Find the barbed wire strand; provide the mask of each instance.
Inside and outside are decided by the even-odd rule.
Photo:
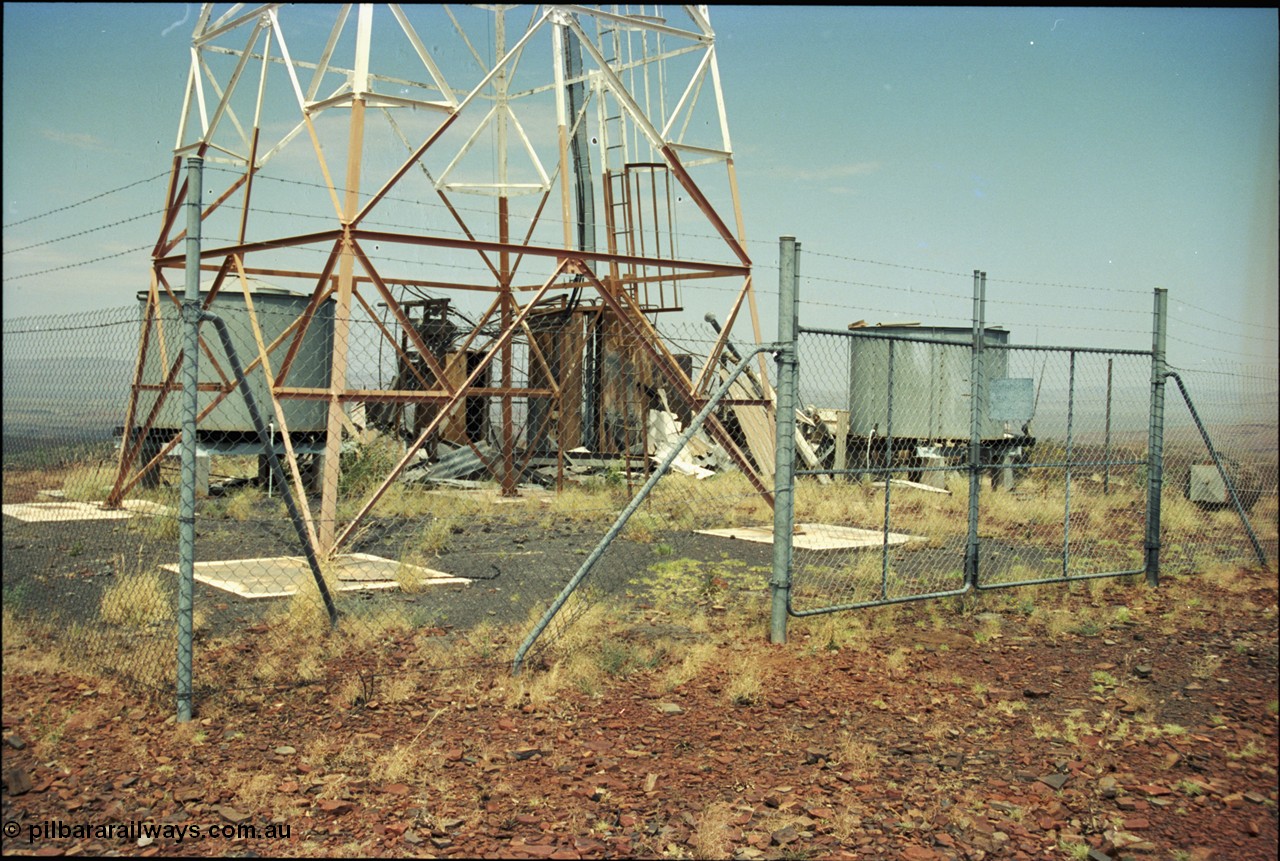
[[[166,170],[160,173],[148,178],[135,181],[120,187],[103,192],[82,200],[10,223],[3,225],[3,229],[8,229],[61,212],[75,208],[124,190],[169,176],[170,171]]]
[[[3,256],[24,251],[82,236],[160,214],[164,210],[154,210],[114,222],[83,230],[55,238],[46,240],[17,248],[3,251]]]

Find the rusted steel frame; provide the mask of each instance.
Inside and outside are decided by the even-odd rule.
[[[589,270],[585,275],[596,287],[604,301],[617,316],[622,324],[630,328],[632,333],[655,361],[659,369],[672,385],[676,395],[690,408],[696,407],[697,401],[692,392],[691,382],[662,343],[660,337],[641,313],[632,306],[630,311],[618,302],[618,297],[610,292]],[[772,491],[756,472],[749,459],[741,451],[718,419],[713,414],[708,416],[704,425],[708,431],[734,460],[752,485],[757,489],[772,507],[774,501]],[[627,295],[624,290],[621,295]]]
[[[517,495],[516,488],[517,481],[514,467],[514,426],[513,399],[508,390],[500,396],[501,434],[501,455],[503,470],[500,478],[501,496],[508,497]],[[500,309],[502,331],[514,330],[519,325],[512,316],[512,308],[516,305],[511,290],[510,250],[504,247],[499,254],[501,300]],[[506,391],[513,386],[513,364],[512,339],[508,339],[501,344],[500,385]],[[510,244],[509,226],[509,200],[505,195],[498,198],[498,220],[499,242],[505,247]],[[506,121],[500,119],[500,125]]]
[[[382,187],[375,193],[349,222],[350,226],[355,229],[368,214],[390,191],[408,171],[443,134],[456,120],[460,114],[460,110],[453,110],[442,122],[392,175]]]
[[[541,350],[536,344],[533,333],[526,321],[521,325],[529,339],[530,350],[546,373],[548,379],[556,396],[559,397],[559,385],[552,371]]]
[[[159,301],[157,286],[157,273],[153,271],[148,293],[148,302],[145,310],[131,392],[127,406],[120,452],[118,459],[116,479],[105,503],[106,507],[119,508],[121,487],[127,470],[132,464],[136,454],[136,449],[131,455],[129,443],[147,355],[153,316],[153,310]]]
[[[229,269],[231,260],[228,256],[218,268],[209,292],[203,302],[202,309],[209,311],[213,301],[219,291]],[[224,385],[230,385],[232,381],[223,370],[205,339],[201,335],[199,342],[202,352]],[[165,288],[165,291],[181,314],[182,304],[166,280],[162,276],[161,280]]]
[[[121,486],[127,467],[134,462],[143,440],[139,438],[135,445],[129,447],[127,437],[123,439],[121,461],[125,466],[117,477],[116,485],[108,496],[104,506],[118,508],[122,496],[134,486],[143,474],[175,447],[180,439],[180,434],[170,442],[126,483]],[[156,385],[147,385],[144,389],[159,391],[160,395],[144,423],[141,427],[144,435],[148,433],[169,392],[181,388],[174,385],[173,380],[180,368],[183,355],[179,352],[163,383]],[[217,389],[221,393],[197,415],[197,422],[206,417],[235,389],[235,383],[229,382]],[[295,320],[267,348],[268,352],[275,349],[299,322]],[[246,378],[262,362],[259,356],[244,367]],[[140,382],[138,388],[144,388]],[[128,453],[123,452],[128,447]]]
[[[488,241],[475,241],[435,236],[417,236],[386,231],[374,231],[359,228],[351,233],[357,239],[468,250],[480,249],[545,257],[564,258],[568,254],[587,263],[608,263],[615,261],[636,266],[661,267],[699,272],[713,272],[723,276],[739,275],[746,276],[750,271],[750,265],[727,264],[625,255],[576,250],[569,252],[560,247],[521,245]],[[222,253],[230,253],[230,249],[224,249]]]
[[[745,242],[746,232],[737,185],[735,163],[731,154],[726,159],[726,171],[738,234],[740,241]],[[759,313],[754,291],[744,286],[747,293],[747,303],[750,315],[753,336],[756,343],[762,343]],[[764,353],[758,355],[760,378],[766,394],[769,394],[768,370]],[[718,76],[717,67],[713,66],[713,74]]]
[[[613,192],[613,173],[606,165],[602,177],[602,190],[605,218],[606,248],[612,259],[608,261],[610,269],[610,279],[616,283],[620,278],[621,274],[617,261],[618,253],[615,218],[615,206]]]
[[[239,243],[244,243],[252,188],[252,179],[256,172],[256,157],[260,134],[260,128],[255,124],[248,163],[247,179],[245,186],[244,206],[242,211],[238,238]]]
[[[383,298],[428,368],[436,378],[441,388],[453,394],[444,370],[419,335],[411,320],[406,317],[402,308],[388,289],[358,241],[353,238],[350,244],[358,260]],[[476,443],[468,437],[467,444],[482,462],[486,462],[483,454]],[[376,322],[376,316],[366,304],[367,309]],[[389,338],[398,351],[393,338]],[[358,295],[353,284],[353,294]],[[425,381],[419,376],[425,388]]]
[[[219,197],[202,212],[202,221],[207,218],[228,199],[242,186],[246,183],[247,176],[241,176]],[[168,244],[160,252],[167,255],[176,245],[184,240],[186,235],[185,228]]]
[[[120,498],[135,486],[142,476],[172,451],[181,441],[181,434],[175,434],[159,451],[156,455],[143,466],[119,491],[119,496],[114,503],[108,498],[103,507],[118,508]],[[202,420],[230,394],[231,389],[226,389],[196,416],[197,423]],[[160,405],[167,394],[166,390],[157,401],[157,406],[144,425],[144,432],[148,432]],[[171,384],[172,377],[180,367],[183,355],[179,354],[168,380]],[[170,384],[168,391],[180,390],[182,386]],[[137,444],[141,445],[141,438]]]
[[[702,279],[721,278],[726,276],[717,272],[698,272],[677,275],[629,276],[623,276],[618,279],[618,284],[631,285],[647,284],[657,282],[671,282],[678,283],[689,280]]]
[[[177,389],[172,383],[181,366],[182,354],[179,353],[166,376],[161,390],[147,417],[140,427],[141,432],[132,443],[127,437],[122,439],[122,449],[128,447],[128,455],[122,455],[122,460],[130,465],[134,463],[169,392]],[[119,508],[123,495],[133,487],[145,472],[176,444],[176,439],[143,466],[129,481],[125,482],[125,472],[121,472],[117,477],[115,485],[105,501],[105,508]]]
[[[402,285],[434,289],[473,290],[491,291],[496,289],[487,284],[482,285],[419,279],[411,279],[396,277],[387,282],[389,284]],[[258,276],[268,276],[304,279],[314,282],[319,278],[321,273],[314,271],[291,270],[245,266],[244,271],[247,275]],[[356,276],[352,279],[354,284],[371,283],[371,279],[364,276]],[[539,284],[512,286],[516,290],[536,290]],[[216,271],[216,267],[205,264],[201,267],[201,271]],[[710,274],[696,276],[698,277],[717,277]]]
[[[224,383],[229,383],[229,379],[222,370],[206,341],[201,336],[199,343],[202,351]],[[179,313],[179,321],[181,318],[182,302],[176,295],[162,273],[157,273],[159,282]],[[168,361],[164,350],[163,329],[163,321],[161,320],[160,330],[162,366]],[[215,287],[221,283],[220,279],[225,276],[227,265],[225,261],[219,269],[219,275],[215,283]],[[205,309],[212,300],[212,291],[209,298],[205,302]],[[161,301],[157,294],[157,305]]]
[[[308,131],[327,189],[330,193],[331,201],[335,208],[335,213],[339,222],[344,221],[344,215],[342,207],[337,195],[336,188],[326,162],[323,155],[323,150],[321,146],[309,112],[304,109],[303,119]]]
[[[268,392],[270,393],[271,404],[285,449],[286,460],[298,499],[306,500],[306,489],[297,460],[283,407],[273,392],[277,382],[269,363],[270,350],[264,342],[258,322],[256,310],[243,268],[243,258],[239,256],[229,256],[236,266],[243,295]],[[309,506],[300,506],[303,523],[313,550],[318,546],[317,536]]]
[[[200,256],[202,260],[222,257],[228,255],[246,255],[265,250],[275,250],[303,245],[334,242],[342,238],[344,232],[340,229],[332,229],[313,233],[296,235],[275,239],[202,250]],[[184,266],[184,258],[180,255],[158,258],[155,263],[163,268],[180,268]]]
[[[409,356],[403,349],[395,338],[377,318],[376,313],[366,300],[353,285],[353,295],[369,315],[372,321],[387,341],[391,343],[398,357],[404,360],[405,364],[425,390],[429,390],[429,385],[426,379],[421,375]],[[341,400],[345,396],[340,395]]]
[[[441,407],[433,418],[409,447],[404,455],[384,481],[334,541],[330,553],[337,552],[411,460],[415,454],[480,375],[489,365],[505,344],[514,336],[517,325],[512,325],[502,332],[461,386]],[[565,259],[558,265],[537,296],[524,306],[515,322],[517,324],[527,317],[539,298],[549,290],[557,279],[570,267],[571,260]]]
[[[553,373],[541,350],[537,345],[536,340],[526,320],[520,324],[527,336],[531,354],[535,356],[545,372],[552,389],[548,394],[555,399],[558,416],[562,412],[563,402],[559,382]],[[522,474],[534,456],[534,448],[530,446],[523,461],[520,465],[519,473]],[[559,428],[557,426],[557,450],[558,462],[562,461],[563,457]],[[512,393],[540,395],[544,393],[536,390],[516,390]],[[558,477],[557,484],[561,483]]]
[[[430,370],[444,388],[448,388],[443,371],[435,357],[423,341],[414,326],[377,272],[373,264],[358,241],[353,238],[351,246],[359,262],[368,274],[370,279],[410,341]],[[399,353],[399,346],[394,343],[394,338],[388,337]],[[371,316],[375,316],[373,311],[366,306]],[[409,357],[403,354],[407,362]],[[419,377],[421,382],[427,382]],[[384,334],[390,335],[383,329]]]
[[[529,227],[524,237],[521,247],[527,246],[540,219],[543,210],[550,197],[550,187],[543,194],[542,199],[530,221]],[[523,252],[517,254],[508,277],[512,278],[519,269],[524,256]],[[512,286],[508,282],[508,287]]]
[[[445,365],[446,373],[453,368],[454,363],[465,360],[465,356],[472,343],[478,336],[483,327],[494,314],[502,300],[501,293],[494,300],[486,311],[479,319],[456,352],[454,359]]]
[[[469,240],[476,241],[475,236],[455,208],[442,189],[437,188],[436,193],[445,204],[448,210]],[[479,255],[491,272],[496,280],[502,280],[498,270],[484,250],[479,250]]]
[[[201,348],[210,365],[225,386],[231,385],[233,381],[223,370],[205,339],[202,335],[198,340]],[[226,275],[231,258],[227,257],[215,278],[208,295],[203,304],[203,310],[209,311],[215,297],[220,290]]]
[[[453,398],[457,390],[446,389],[422,390],[348,389],[338,394],[339,401],[367,400],[371,401],[404,402],[416,401],[443,402]],[[275,395],[281,399],[308,400],[326,399],[332,394],[329,390],[312,387],[289,387],[276,389]],[[506,390],[494,387],[473,387],[463,392],[464,396],[499,396]],[[512,394],[526,396],[550,396],[556,393],[550,388],[512,388]]]
[[[712,371],[718,368],[722,354],[728,341],[729,336],[744,299],[751,289],[752,278],[749,274],[744,281],[743,287],[729,311],[725,322],[722,327],[693,388],[694,393],[701,393],[709,390],[712,382]]]
[[[174,156],[172,167],[166,195],[165,216],[159,235],[152,251],[152,258],[160,256],[162,248],[166,247],[168,234],[182,209],[187,189],[185,178],[179,183],[179,177],[183,177],[181,156]]]
[[[687,172],[675,151],[667,144],[660,149],[680,183],[711,222],[713,226],[730,247],[742,263],[747,266],[751,266],[751,260],[739,240],[731,232]]]
[[[675,219],[672,201],[670,172],[666,172],[665,177],[665,197],[667,205],[668,228],[675,234]],[[667,279],[677,279],[671,280],[672,292],[672,305],[680,305],[678,291],[679,283],[678,276],[666,276]],[[666,307],[666,301],[664,288],[665,280],[658,280],[660,307]],[[672,252],[675,253],[674,235],[672,241]],[[655,197],[655,210],[656,208],[656,195]]]
[[[130,425],[136,406],[136,393],[131,399],[126,418],[125,434],[121,447],[120,467],[115,484],[104,505],[111,508],[118,508],[123,495],[133,488],[142,475],[177,445],[178,437],[165,446],[126,483],[125,478],[128,468],[134,463],[144,438],[148,434],[169,392],[174,391],[173,380],[181,366],[182,353],[178,354],[161,384],[143,386],[140,377],[145,361],[153,312],[158,311],[159,293],[154,284],[155,304],[149,298],[147,319],[144,325],[143,337],[145,341],[139,351],[139,358],[135,373],[135,390],[154,390],[160,393],[147,418],[141,426],[142,434],[133,445],[129,444]],[[234,382],[228,381],[219,368],[219,374],[226,381],[219,389],[220,393],[197,417],[197,423],[215,409],[234,389]],[[272,343],[266,350],[274,350],[300,322],[295,320]],[[251,361],[244,369],[246,377],[262,362],[260,357]],[[164,283],[167,292],[172,296],[172,291],[157,270],[155,274],[157,281]],[[201,343],[208,354],[208,348],[202,337]],[[231,261],[228,257],[224,267]]]
[[[299,318],[305,321],[303,326],[296,334],[282,362],[276,382],[277,385],[283,385],[299,350],[306,331],[318,308],[336,290],[336,284],[331,282],[326,289],[325,284],[330,281],[333,269],[337,261],[341,244],[336,241],[316,281],[316,286],[309,301]]]
[[[341,468],[340,453],[345,414],[337,395],[346,388],[350,349],[352,277],[356,266],[350,223],[358,209],[364,139],[365,100],[363,92],[356,91],[350,105],[350,118],[347,129],[346,170],[343,200],[338,212],[342,235],[338,264],[338,285],[335,299],[333,329],[333,347],[328,360],[331,397],[326,407],[325,440],[321,470],[321,495],[319,513],[319,546],[326,556],[332,557],[334,546],[334,531],[337,526],[337,499],[340,488]],[[362,35],[371,21],[369,8],[362,6],[359,19]]]

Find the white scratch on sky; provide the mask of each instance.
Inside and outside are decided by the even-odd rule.
[[[168,35],[171,31],[185,23],[189,20],[190,4],[184,4],[184,15],[182,19],[173,23],[163,30],[161,35],[164,37]]]

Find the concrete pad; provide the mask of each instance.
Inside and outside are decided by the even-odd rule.
[[[176,516],[176,512],[172,509],[157,503],[141,500],[123,500],[121,509],[105,509],[98,503],[68,501],[16,504],[8,504],[1,506],[3,514],[25,522],[52,522],[94,520],[116,520],[127,519],[136,514],[147,516]]]
[[[798,524],[793,540],[793,547],[809,550],[844,550],[882,548],[885,542],[884,534],[880,531],[845,526],[822,524]],[[760,526],[709,530],[699,530],[698,534],[730,538],[768,544],[773,544],[773,526]],[[888,536],[888,546],[896,546],[922,538],[892,532]]]
[[[206,585],[249,599],[291,597],[303,589],[313,588],[314,579],[305,557],[273,557],[238,560],[195,562],[195,579]],[[402,566],[399,562],[367,554],[343,554],[335,560],[337,592],[396,589],[401,587],[396,577]],[[404,565],[405,573],[416,577],[418,586],[469,584],[470,580],[419,566]],[[178,564],[163,565],[161,569],[177,575]]]

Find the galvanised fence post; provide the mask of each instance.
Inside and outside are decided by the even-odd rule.
[[[183,402],[179,536],[179,558],[177,681],[177,721],[186,722],[192,718],[193,614],[194,592],[195,500],[197,479],[196,435],[198,404],[198,363],[199,347],[202,172],[203,158],[196,156],[188,157],[187,222],[185,276],[183,375]]]
[[[975,270],[973,274],[974,280],[973,309],[973,325],[970,390],[971,408],[971,425],[969,445],[969,475],[968,528],[965,559],[965,583],[967,588],[976,588],[978,584],[979,558],[979,541],[978,530],[981,471],[981,425],[983,402],[981,390],[981,381],[984,373],[983,362],[983,342],[985,338],[985,297],[986,273]]]
[[[1149,438],[1148,447],[1148,503],[1145,546],[1145,568],[1148,585],[1158,586],[1159,567],[1163,463],[1164,407],[1165,401],[1167,292],[1166,288],[1156,288],[1154,292],[1154,307]]]
[[[771,601],[770,641],[775,644],[785,643],[790,598],[794,504],[795,438],[796,433],[795,410],[798,365],[796,350],[798,303],[799,244],[793,236],[780,237],[777,383],[773,563],[770,581]]]

